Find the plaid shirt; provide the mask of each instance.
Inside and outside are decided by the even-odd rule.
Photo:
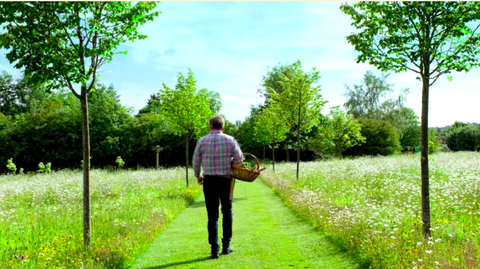
[[[193,158],[193,166],[195,177],[200,177],[200,166],[203,166],[203,175],[231,175],[232,173],[231,165],[232,157],[235,163],[242,163],[243,154],[236,140],[231,136],[225,134],[220,130],[211,130],[209,134],[199,139],[196,146]]]

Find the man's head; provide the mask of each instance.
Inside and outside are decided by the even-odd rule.
[[[222,130],[223,132],[224,126],[224,119],[222,117],[218,116],[213,116],[213,117],[209,119],[209,124],[210,130]]]

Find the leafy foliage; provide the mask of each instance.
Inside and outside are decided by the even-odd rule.
[[[36,172],[41,173],[50,173],[51,171],[51,162],[48,162],[46,165],[42,162],[41,161],[38,165],[38,171]]]
[[[347,91],[345,95],[348,98],[344,105],[347,112],[355,118],[365,118],[389,121],[395,128],[400,138],[401,145],[403,150],[408,150],[420,144],[420,136],[416,137],[414,131],[419,124],[418,119],[413,110],[404,106],[408,89],[404,89],[396,99],[389,99],[388,94],[393,92],[393,85],[387,82],[388,75],[382,75],[382,78],[376,76],[369,70],[364,77],[363,84],[354,85],[352,90],[347,86]],[[408,136],[404,138],[405,134]]]
[[[314,68],[309,72],[303,72],[300,60],[282,68],[289,70],[282,73],[279,77],[278,85],[283,89],[279,91],[271,87],[268,88],[271,100],[278,104],[279,108],[284,111],[285,119],[291,129],[295,130],[297,155],[297,179],[299,172],[300,153],[301,145],[301,133],[310,131],[312,127],[318,123],[318,114],[320,114],[321,109],[326,102],[322,98],[320,91],[321,89],[319,85],[313,86],[320,78],[320,73]]]
[[[378,77],[371,71],[367,71],[365,75],[364,74],[363,84],[354,85],[352,90],[348,85],[344,85],[348,91],[344,94],[347,99],[344,105],[346,112],[350,114],[355,118],[384,119],[385,115],[392,110],[398,110],[402,108],[404,103],[406,94],[408,93],[408,89],[404,89],[402,93],[397,100],[389,99],[387,98],[387,94],[393,92],[392,85],[387,82],[388,75],[382,74],[382,77]]]
[[[30,111],[36,110],[40,109],[41,104],[48,96],[41,87],[34,87],[27,82],[25,78],[21,78],[14,81],[12,76],[5,71],[0,74],[0,112],[5,115],[9,116],[13,116]]]
[[[6,166],[8,170],[12,173],[15,173],[17,169],[15,164],[13,163],[13,159],[11,158],[7,160],[7,164]]]
[[[117,156],[115,163],[116,163],[119,168],[123,168],[125,164],[125,163],[121,157],[122,156]]]
[[[332,107],[329,114],[330,114],[332,118],[332,126],[334,135],[333,138],[333,142],[335,146],[335,153],[342,154],[346,150],[351,147],[365,143],[365,138],[361,134],[361,126],[358,121],[351,117],[347,114],[341,111],[339,107]]]
[[[254,128],[255,136],[254,136],[257,141],[263,144],[269,145],[272,150],[273,170],[275,166],[275,148],[278,148],[278,142],[283,141],[286,137],[286,133],[289,129],[286,119],[281,108],[272,101],[271,101],[269,106],[263,109],[261,114],[255,118]]]
[[[428,135],[429,142],[428,147],[428,151],[430,154],[433,153],[439,152],[442,148],[442,144],[440,140],[437,135],[437,133],[435,129],[430,129]]]
[[[139,39],[144,39],[148,37],[137,32],[137,26],[154,19],[160,12],[152,10],[156,7],[156,2],[140,2],[136,4],[131,2],[5,2],[0,5],[0,25],[4,25],[5,32],[0,35],[0,46],[8,50],[6,57],[17,69],[25,68],[25,74],[33,81],[41,83],[46,82],[50,89],[61,87],[68,87],[73,91],[73,82],[84,86],[90,81],[87,92],[94,86],[97,67],[106,61],[110,61],[115,54],[126,52],[114,50],[122,43]]]
[[[376,156],[379,154],[385,156],[394,154],[400,152],[400,146],[398,136],[393,126],[389,122],[385,121],[370,119],[359,119],[358,121],[361,125],[361,134],[365,139],[365,143],[362,145],[358,145],[350,148],[345,151],[345,155],[355,156],[370,155]]]
[[[123,144],[125,138],[124,131],[127,124],[131,117],[130,110],[121,105],[119,97],[113,85],[107,86],[101,83],[97,82],[95,86],[95,91],[88,94],[89,119],[91,139],[90,143],[92,155],[96,157],[92,161],[92,165],[104,165],[111,164],[111,160],[122,154],[123,149],[127,146]]]
[[[455,122],[446,132],[446,143],[449,148],[454,151],[476,151],[480,150],[480,127],[465,123],[461,122]]]
[[[283,141],[285,138],[286,131],[288,131],[287,123],[284,115],[280,109],[277,105],[272,105],[267,108],[262,109],[262,113],[255,118],[255,123],[254,127],[255,133],[255,138],[258,142],[266,144],[273,149],[278,147],[277,143]]]
[[[240,145],[243,152],[247,152],[257,156],[259,156],[262,148],[264,146],[263,143],[259,142],[255,139],[255,118],[261,114],[261,106],[251,106],[250,116],[247,117],[242,123],[238,131],[237,139]]]
[[[333,154],[339,156],[341,156],[344,151],[352,146],[359,145],[365,142],[365,138],[361,134],[361,126],[356,119],[342,111],[339,106],[331,107],[329,114],[326,116],[320,115],[319,119],[319,123],[316,128],[315,136],[309,139],[307,147],[319,152],[323,156],[326,154]]]
[[[186,184],[188,187],[189,147],[190,138],[198,138],[207,133],[208,133],[208,120],[213,114],[210,108],[210,101],[207,97],[207,91],[203,89],[197,92],[196,83],[193,72],[189,70],[187,78],[180,73],[176,84],[175,89],[170,89],[167,85],[163,84],[163,89],[159,94],[162,111],[169,123],[174,135],[185,136],[185,156]]]

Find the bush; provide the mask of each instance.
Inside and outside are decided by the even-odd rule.
[[[441,141],[439,137],[437,137],[437,133],[436,129],[430,129],[428,132],[428,150],[429,154],[437,152],[441,150],[442,149],[442,145]]]
[[[6,166],[9,171],[13,173],[15,173],[17,169],[15,164],[13,162],[13,158],[11,158],[7,160],[7,164]]]
[[[40,162],[38,165],[39,170],[36,172],[41,173],[50,173],[51,171],[51,164],[50,162],[45,165],[44,166],[43,162]]]
[[[480,127],[469,124],[459,122],[455,122],[455,124],[451,128],[446,131],[446,143],[449,148],[454,151],[475,151],[480,150]]]
[[[122,156],[117,156],[117,157],[116,161],[115,161],[118,167],[119,168],[120,168],[124,167],[125,163],[121,157]]]
[[[405,129],[400,138],[400,143],[404,151],[414,150],[415,147],[420,147],[421,141],[421,127],[417,125],[413,125],[415,126],[410,126]]]
[[[362,125],[361,131],[361,135],[366,138],[365,144],[359,146],[355,146],[350,148],[346,150],[344,155],[350,156],[373,155],[389,155],[394,154],[399,152],[401,148],[398,135],[395,129],[392,124],[387,121],[376,120],[372,119],[358,119],[358,122]]]

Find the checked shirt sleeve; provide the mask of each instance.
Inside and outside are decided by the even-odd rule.
[[[233,155],[233,159],[234,163],[239,164],[241,164],[243,161],[243,154],[240,148],[240,147],[235,139],[233,139],[234,144]]]
[[[202,158],[201,141],[203,139],[198,140],[194,153],[192,162],[193,164],[194,174],[196,177],[200,177],[201,168]]]

